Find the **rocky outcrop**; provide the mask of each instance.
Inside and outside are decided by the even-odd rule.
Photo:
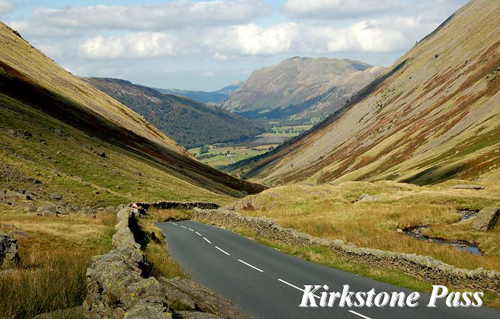
[[[4,264],[9,265],[15,264],[19,262],[18,248],[17,243],[17,239],[5,234],[0,233],[0,266],[1,268]]]
[[[249,318],[229,302],[206,288],[200,286],[189,280],[176,278],[172,280],[161,278],[148,277],[148,266],[140,246],[136,241],[133,230],[137,225],[138,213],[129,207],[120,210],[117,215],[116,232],[112,239],[114,249],[107,254],[93,258],[91,265],[87,272],[87,285],[88,293],[84,306],[90,318],[234,318]]]
[[[221,207],[218,204],[206,202],[186,202],[164,201],[158,201],[160,202],[144,203],[137,203],[137,205],[147,210],[147,209],[151,208],[168,209],[191,210],[195,208],[204,209],[217,209]]]
[[[500,218],[500,207],[488,207],[481,210],[474,221],[471,226],[471,231],[489,231],[494,229],[498,222]]]
[[[302,247],[312,245],[325,247],[333,251],[340,257],[347,261],[366,264],[373,267],[399,270],[413,277],[438,284],[450,285],[460,289],[468,289],[487,290],[495,292],[500,291],[500,273],[496,271],[490,271],[480,268],[473,270],[462,269],[447,264],[428,256],[400,253],[375,249],[358,247],[351,243],[345,243],[341,240],[329,240],[312,236],[289,228],[285,228],[268,218],[252,217],[244,216],[237,212],[223,209],[217,210],[205,210],[195,209],[191,219],[229,228],[243,228],[255,230],[259,235],[284,244]]]

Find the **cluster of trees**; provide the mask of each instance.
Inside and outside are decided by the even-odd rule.
[[[187,98],[164,94],[150,88],[134,85],[126,81],[107,79],[91,79],[92,84],[138,113],[168,136],[187,149],[211,144],[241,140],[259,135],[265,131],[263,125],[229,113],[219,108],[207,105]]]

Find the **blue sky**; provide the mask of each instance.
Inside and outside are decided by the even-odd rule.
[[[390,65],[467,1],[463,0],[218,0],[191,1],[187,0],[164,1],[72,0],[31,1],[27,0],[0,0],[0,19],[18,31],[29,41],[74,74],[81,76],[115,77],[154,87],[202,90],[216,90],[235,81],[245,80],[256,69],[277,63],[292,56],[347,58],[358,60],[375,65]]]

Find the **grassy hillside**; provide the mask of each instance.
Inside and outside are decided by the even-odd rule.
[[[227,99],[221,103],[222,107],[250,118],[285,119],[289,118],[300,119],[311,119],[317,117],[323,117],[334,112],[353,94],[362,88],[381,73],[384,68],[374,67],[358,61],[321,58],[308,58],[294,57],[272,66],[255,71],[248,80]]]
[[[94,86],[145,117],[153,125],[184,147],[191,148],[210,144],[240,140],[258,135],[263,132],[263,128],[259,125],[250,121],[222,110],[214,106],[209,106],[184,97],[160,93],[154,89],[136,85],[126,81],[116,79],[96,78],[84,79]]]
[[[0,28],[1,35],[0,68],[1,83],[0,92],[25,105],[29,105],[71,126],[129,152],[134,153],[161,166],[171,174],[208,189],[236,196],[260,190],[260,186],[249,184],[227,176],[199,162],[190,156],[188,152],[147,122],[144,118],[95,88],[64,70],[2,24]]]
[[[261,186],[240,181],[202,164],[140,116],[110,97],[67,72],[33,47],[5,25],[0,24],[0,232],[12,234],[18,241],[20,264],[0,266],[0,317],[5,318],[30,318],[42,313],[80,306],[86,294],[85,272],[92,256],[110,250],[117,206],[133,201],[180,200],[212,201],[222,204],[233,202],[235,197],[262,190]],[[78,310],[65,316],[78,318]]]
[[[498,168],[500,164],[500,79],[499,75],[500,55],[500,2],[491,0],[472,1],[459,10],[436,30],[425,38],[355,97],[343,108],[308,133],[285,145],[252,164],[253,169],[245,176],[273,184],[286,183],[304,180],[320,183],[332,181],[336,183],[355,180],[380,180],[387,179],[423,185],[435,183],[452,178],[471,179]]]

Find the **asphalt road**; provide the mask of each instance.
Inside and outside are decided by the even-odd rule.
[[[378,292],[404,292],[408,295],[412,291],[383,283],[347,272],[309,262],[290,256],[272,248],[260,244],[227,230],[191,221],[183,221],[174,223],[162,223],[158,225],[166,237],[168,248],[172,257],[179,261],[184,270],[190,273],[195,281],[215,291],[240,307],[243,311],[256,318],[284,319],[301,318],[352,318],[359,319],[424,318],[455,319],[478,318],[500,318],[500,311],[486,307],[474,308],[450,308],[440,301],[435,309],[426,307],[431,294],[421,294],[418,306],[414,308],[384,307],[340,308],[337,301],[334,307],[302,308],[298,306],[302,300],[304,285],[329,285],[329,292],[342,292],[343,285],[350,284],[350,291],[368,292],[373,288]]]

